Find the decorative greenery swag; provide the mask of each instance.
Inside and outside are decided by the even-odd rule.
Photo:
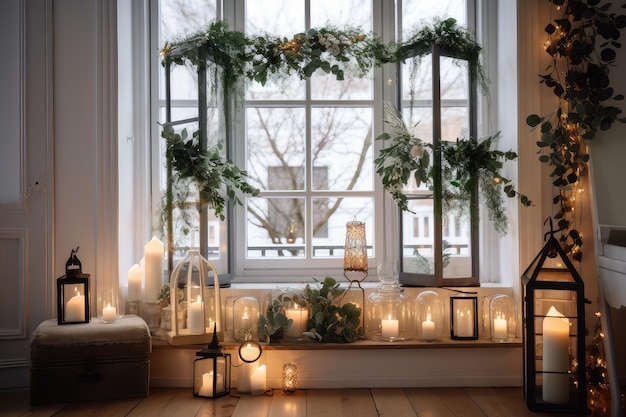
[[[268,35],[248,37],[239,32],[230,31],[224,22],[214,22],[202,31],[166,44],[162,49],[163,65],[189,63],[197,67],[207,66],[213,73],[211,78],[221,82],[222,103],[231,103],[233,95],[241,93],[238,89],[243,80],[258,82],[263,85],[270,80],[280,81],[294,74],[305,80],[319,70],[343,80],[346,73],[361,77],[366,76],[374,66],[411,60],[415,69],[421,57],[431,52],[434,44],[441,46],[448,55],[468,61],[472,82],[486,92],[487,82],[479,60],[481,48],[466,29],[457,25],[454,19],[435,21],[433,25],[417,29],[405,42],[384,45],[373,33],[366,34],[357,28],[349,27],[342,29],[329,26],[294,35],[291,39]],[[445,201],[457,200],[461,205],[476,181],[487,191],[490,216],[500,232],[506,231],[506,220],[500,195],[494,192],[494,179],[505,185],[504,192],[509,197],[518,195],[509,181],[499,174],[503,161],[517,158],[514,152],[502,152],[489,149],[495,141],[495,136],[479,142],[475,139],[459,140],[456,146],[448,145],[441,149],[448,162],[446,179],[457,189],[445,188],[449,193]],[[204,198],[223,219],[224,200],[218,191],[226,184],[228,198],[234,198],[237,190],[254,195],[260,192],[246,183],[247,172],[238,169],[230,162],[221,162],[219,148],[201,153],[197,145],[197,132],[189,138],[185,131],[180,135],[174,132],[171,124],[164,124],[162,136],[167,140],[167,156],[172,159],[177,179],[195,182]],[[401,191],[411,172],[419,183],[427,183],[432,174],[428,168],[428,154],[418,159],[411,152],[414,139],[404,133],[392,137],[386,133],[377,138],[383,140],[392,139],[390,145],[382,151],[375,163],[384,185],[402,209],[407,210],[406,198]],[[226,104],[224,111],[227,127],[232,123],[230,105]],[[522,204],[529,205],[530,201],[522,195]],[[387,115],[393,113],[387,109]],[[183,190],[189,187],[177,187]]]

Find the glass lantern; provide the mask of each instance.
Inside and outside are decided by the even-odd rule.
[[[223,334],[221,320],[221,305],[219,281],[218,275],[214,267],[208,260],[201,256],[199,250],[190,250],[185,257],[177,265],[172,272],[170,282],[170,289],[178,288],[180,284],[184,286],[184,301],[180,301],[177,295],[177,291],[170,290],[171,322],[171,329],[167,334],[167,341],[172,345],[178,345],[208,343],[211,339],[211,331],[215,331],[218,340],[223,340]],[[212,269],[214,286],[212,288],[205,285],[208,271]],[[186,311],[185,327],[183,327],[178,319],[179,311]],[[186,302],[186,310],[184,306]]]
[[[216,332],[214,332],[212,341],[207,348],[195,353],[198,358],[194,361],[193,368],[193,395],[197,397],[204,397],[213,399],[230,394],[231,370],[231,355],[222,351],[222,348],[218,341]]]
[[[433,341],[440,340],[443,334],[445,323],[445,314],[444,303],[441,296],[437,292],[428,290],[422,292],[416,297],[415,304],[415,316],[416,334],[418,338],[423,341]]]
[[[500,342],[507,342],[511,341],[516,337],[517,323],[516,324],[517,311],[516,304],[512,297],[505,294],[498,294],[493,297],[489,304],[489,316],[490,334],[493,341]]]
[[[583,281],[551,230],[551,235],[543,249],[535,258],[522,276],[523,290],[523,301],[524,391],[527,405],[531,411],[587,413],[585,326],[585,302]]]
[[[395,261],[387,261],[393,264],[379,265],[379,279],[380,281],[378,289],[368,297],[366,305],[366,333],[368,337],[375,340],[396,341],[410,340],[413,333],[413,324],[411,303],[410,300],[399,285],[397,271],[397,267],[394,268]]]
[[[226,330],[234,340],[241,342],[257,335],[258,320],[260,309],[259,302],[257,298],[250,296],[242,296],[238,297],[229,297],[226,303],[225,310]]]
[[[477,340],[479,335],[478,326],[478,298],[476,297],[462,296],[464,297],[450,297],[450,323],[451,339],[458,340]]]

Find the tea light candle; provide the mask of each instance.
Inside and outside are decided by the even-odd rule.
[[[261,365],[252,373],[250,382],[251,392],[252,395],[259,395],[264,393],[266,389],[266,365]]]
[[[435,323],[431,320],[431,316],[428,312],[426,320],[422,322],[422,338],[425,340],[434,340],[436,337],[435,327]]]
[[[189,303],[188,308],[187,315],[189,334],[201,334],[205,333],[204,322],[204,304],[199,295],[197,301]]]
[[[142,272],[141,268],[138,264],[134,264],[128,271],[128,300],[133,301],[137,301],[141,299],[142,285]]]
[[[388,315],[388,319],[381,319],[381,336],[384,338],[390,338],[398,336],[399,328],[399,324],[398,320],[391,319],[391,315]]]
[[[108,322],[114,322],[116,319],[116,309],[115,307],[111,307],[110,302],[107,306],[103,308],[103,321]]]
[[[543,374],[543,400],[550,403],[565,404],[569,402],[569,377],[567,373],[569,369],[569,320],[552,305],[543,321],[543,370],[547,372]]]
[[[65,321],[70,322],[80,322],[85,321],[85,297],[80,295],[80,292],[77,292],[77,295],[72,297],[66,304],[65,309]]]
[[[507,322],[504,316],[505,315],[498,315],[494,320],[494,337],[498,339],[503,339],[507,338],[508,334],[507,329]]]

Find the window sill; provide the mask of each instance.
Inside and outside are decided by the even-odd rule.
[[[261,343],[263,350],[357,350],[398,349],[436,349],[459,348],[522,348],[522,343],[521,339],[517,339],[507,342],[497,342],[489,339],[467,340],[453,340],[449,338],[444,338],[440,341],[428,342],[414,340],[394,342],[389,342],[370,340],[361,340],[350,343],[326,343],[306,342],[296,343],[284,342],[268,344]],[[173,346],[165,341],[152,339],[152,349],[193,349],[197,350],[202,349],[206,345],[185,345]],[[227,340],[220,343],[225,350],[236,350],[241,343],[233,340]]]

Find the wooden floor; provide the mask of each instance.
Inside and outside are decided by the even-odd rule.
[[[566,414],[537,413],[529,411],[524,401],[522,388],[440,388],[300,390],[290,396],[277,389],[272,395],[254,396],[234,393],[232,397],[224,397],[214,400],[193,397],[190,389],[166,388],[151,388],[149,397],[122,400],[34,406],[29,406],[29,392],[0,393],[0,416],[41,417],[83,417],[87,416],[102,417],[132,416],[139,417],[315,417],[372,417],[376,416],[397,417],[537,417],[557,415],[562,417]]]

